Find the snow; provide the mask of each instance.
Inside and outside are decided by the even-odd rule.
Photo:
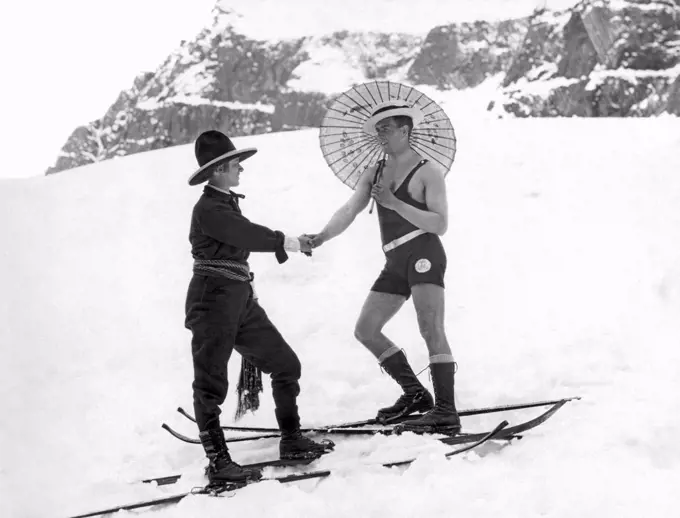
[[[326,44],[318,39],[309,43],[306,49],[311,58],[303,62],[294,69],[292,78],[287,83],[288,87],[301,91],[331,94],[342,92],[355,84],[363,83],[365,79],[364,73],[356,62],[359,56],[348,56],[344,49]]]
[[[340,40],[331,36],[306,38],[301,50],[310,57],[293,70],[293,78],[287,82],[287,86],[300,91],[313,92],[320,92],[330,95],[337,94],[365,81],[368,73],[372,67],[387,67],[387,79],[398,76],[400,81],[408,70],[420,49],[423,38],[405,34],[392,34],[390,40],[391,45],[378,44],[381,35],[376,33],[350,33]],[[404,59],[408,60],[399,67],[393,65]]]
[[[159,102],[157,99],[146,99],[137,103],[136,108],[143,110],[154,110],[166,106],[180,104],[192,105],[196,106],[201,105],[208,105],[229,108],[235,110],[255,110],[274,114],[275,106],[258,102],[259,103],[245,103],[234,101],[217,101],[198,96],[186,95],[177,95]]]
[[[558,76],[547,79],[542,79],[530,80],[524,77],[520,78],[507,89],[508,94],[516,93],[523,95],[533,95],[543,97],[548,97],[550,93],[559,88],[568,87],[581,81],[581,78],[567,78],[562,76]],[[549,64],[536,69],[536,73],[541,72],[549,72],[553,67]]]
[[[497,94],[504,77],[503,73],[488,77],[485,81],[473,88],[465,88],[461,90],[440,90],[436,87],[431,85],[417,85],[417,89],[440,105],[452,121],[455,129],[459,121],[472,120],[483,120],[491,118],[492,114],[487,111],[488,104]],[[389,80],[402,81],[403,76],[395,75]]]
[[[677,7],[673,5],[672,0],[668,1],[660,0],[662,1],[656,1],[652,0],[646,3],[632,2],[624,0],[610,0],[608,8],[612,10],[633,9],[641,11],[652,11],[667,10],[672,11]]]
[[[592,90],[608,79],[615,78],[627,80],[631,83],[636,83],[639,79],[650,78],[665,78],[672,81],[680,75],[680,64],[671,68],[660,70],[651,70],[615,69],[607,69],[599,67],[589,74],[589,80],[586,86],[586,90]]]
[[[680,121],[674,117],[639,119],[493,119],[464,116],[466,97],[450,97],[446,109],[455,124],[459,148],[451,174],[447,178],[451,224],[443,240],[448,254],[446,331],[459,367],[456,383],[459,409],[579,395],[546,423],[511,445],[443,460],[445,445],[424,436],[337,438],[337,450],[306,469],[335,469],[331,478],[284,484],[268,482],[249,487],[228,498],[191,497],[148,514],[155,517],[294,516],[348,516],[603,517],[674,516],[678,506],[680,408],[680,178]],[[191,144],[109,160],[46,177],[0,181],[0,286],[0,345],[0,516],[20,518],[62,517],[186,491],[203,482],[204,457],[200,446],[180,443],[159,427],[164,421],[186,435],[198,435],[194,425],[174,411],[178,405],[191,410],[190,334],[183,326],[184,297],[191,272],[188,235],[190,212],[201,191],[185,183],[196,167]],[[351,334],[366,293],[383,264],[376,217],[365,212],[344,235],[316,250],[312,259],[298,254],[280,266],[270,254],[254,254],[251,262],[262,304],[302,360],[300,407],[304,426],[365,418],[397,397],[398,389]],[[244,165],[242,206],[249,218],[292,235],[318,231],[351,191],[332,176],[319,151],[317,129],[234,139],[237,147],[256,146],[261,151]],[[404,349],[418,373],[428,362],[410,301],[385,330]],[[232,456],[243,463],[276,457],[277,441],[271,439],[233,445]],[[486,430],[504,418],[517,423],[540,413],[537,409],[463,418],[465,430]],[[241,420],[242,425],[274,425],[270,387],[266,384],[260,411]],[[230,423],[235,408],[234,387],[240,361],[235,354],[229,368],[233,383],[224,409],[223,424]],[[177,485],[159,487],[138,483],[141,478],[183,473]],[[420,459],[408,468],[382,469],[374,463],[416,456]]]
[[[180,75],[173,80],[173,85],[177,91],[188,96],[199,96],[215,82],[214,74],[208,68],[212,61],[206,59],[198,62],[185,69]]]
[[[537,16],[533,20],[533,26],[539,26],[539,24],[544,23],[557,27],[557,28],[564,27],[568,22],[571,17],[571,11],[567,10],[573,6],[567,5],[562,8],[559,8],[551,4],[548,6],[548,10]]]
[[[304,36],[328,34],[339,30],[360,31],[400,32],[418,35],[423,35],[436,26],[481,20],[493,21],[529,16],[534,9],[545,4],[550,9],[563,9],[577,4],[577,0],[551,0],[547,2],[538,0],[458,0],[454,2],[443,2],[439,0],[421,0],[417,2],[396,0],[346,0],[329,8],[328,4],[301,0],[282,2],[275,0],[222,0],[218,2],[229,14],[220,16],[217,27],[225,27],[229,22],[239,31],[252,37],[265,39],[278,38],[291,38]]]

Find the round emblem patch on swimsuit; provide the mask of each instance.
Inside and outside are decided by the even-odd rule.
[[[422,258],[424,259],[419,259],[415,264],[415,268],[416,272],[421,273],[425,273],[429,271],[431,267],[431,264],[429,260]]]

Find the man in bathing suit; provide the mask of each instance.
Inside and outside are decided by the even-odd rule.
[[[427,412],[422,416],[401,426],[403,431],[456,433],[460,431],[460,419],[454,403],[454,380],[455,364],[444,329],[445,300],[444,281],[447,259],[440,238],[447,230],[448,212],[444,174],[417,153],[410,145],[411,130],[423,119],[422,113],[405,102],[393,100],[376,105],[363,128],[364,132],[376,135],[387,156],[380,179],[376,181],[380,163],[366,169],[349,200],[335,213],[321,232],[307,235],[314,249],[345,231],[373,197],[376,201],[383,248],[386,258],[385,266],[370,290],[355,327],[354,335],[375,357],[384,370],[400,385],[403,393],[393,405],[379,410],[377,417],[381,422],[418,412]],[[420,331],[428,348],[429,362],[435,397],[423,386],[413,371],[403,351],[382,333],[383,328],[412,294]]]

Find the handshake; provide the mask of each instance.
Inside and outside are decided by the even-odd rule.
[[[303,234],[298,237],[300,244],[300,251],[308,256],[312,256],[312,249],[316,248],[322,244],[327,239],[321,234]]]

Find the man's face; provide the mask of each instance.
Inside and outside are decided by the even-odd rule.
[[[225,164],[218,166],[213,174],[214,182],[217,186],[224,188],[231,188],[239,185],[240,181],[240,174],[243,170],[243,168],[240,164],[239,158],[231,160]]]
[[[407,127],[405,126],[399,127],[391,117],[378,122],[375,126],[378,138],[384,152],[393,152],[398,150],[402,145],[404,140],[407,136]]]

